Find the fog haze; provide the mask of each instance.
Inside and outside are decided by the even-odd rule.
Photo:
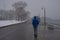
[[[0,0],[0,10],[3,9],[8,10],[12,9],[11,10],[15,9],[12,7],[12,3],[13,4],[16,2],[21,1],[25,1],[27,4],[27,8],[26,6],[27,10],[29,10],[31,13],[31,17],[35,15],[38,15],[43,16],[43,10],[40,8],[44,7],[46,11],[46,16],[53,19],[60,20],[60,7],[59,3],[60,5],[60,0]]]

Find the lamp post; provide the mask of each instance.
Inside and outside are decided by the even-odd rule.
[[[44,15],[44,27],[43,36],[44,40],[45,40],[45,36],[46,24],[46,13],[45,8],[42,8]]]

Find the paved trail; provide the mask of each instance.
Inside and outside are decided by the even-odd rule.
[[[35,38],[33,36],[34,33],[33,33],[33,28],[31,22],[25,22],[26,23],[16,24],[16,25],[12,25],[5,28],[0,29],[0,40],[33,40]],[[45,38],[43,38],[43,26],[41,26],[39,25],[39,27],[38,27],[38,40],[43,40],[44,39],[44,40],[60,40],[60,31],[58,31],[56,28],[54,31],[49,31],[49,30],[45,31]],[[60,30],[60,29],[59,30]]]

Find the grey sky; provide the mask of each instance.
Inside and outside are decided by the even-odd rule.
[[[40,8],[45,7],[46,9],[46,16],[51,18],[54,19],[60,19],[60,7],[59,3],[60,5],[60,0],[22,0],[23,1],[24,1],[28,4],[27,9],[31,12],[31,16],[35,15],[39,15],[39,12],[41,16],[43,16],[42,9]],[[0,0],[0,9],[4,9],[9,10],[13,8],[12,5],[12,4],[16,2],[21,1],[21,0]]]

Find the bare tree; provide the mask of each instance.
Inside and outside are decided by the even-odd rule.
[[[21,20],[22,21],[27,15],[27,11],[26,13],[25,8],[27,5],[28,4],[23,1],[18,1],[20,2],[14,3],[12,6],[17,10],[15,12],[17,16],[16,15],[17,20]]]

